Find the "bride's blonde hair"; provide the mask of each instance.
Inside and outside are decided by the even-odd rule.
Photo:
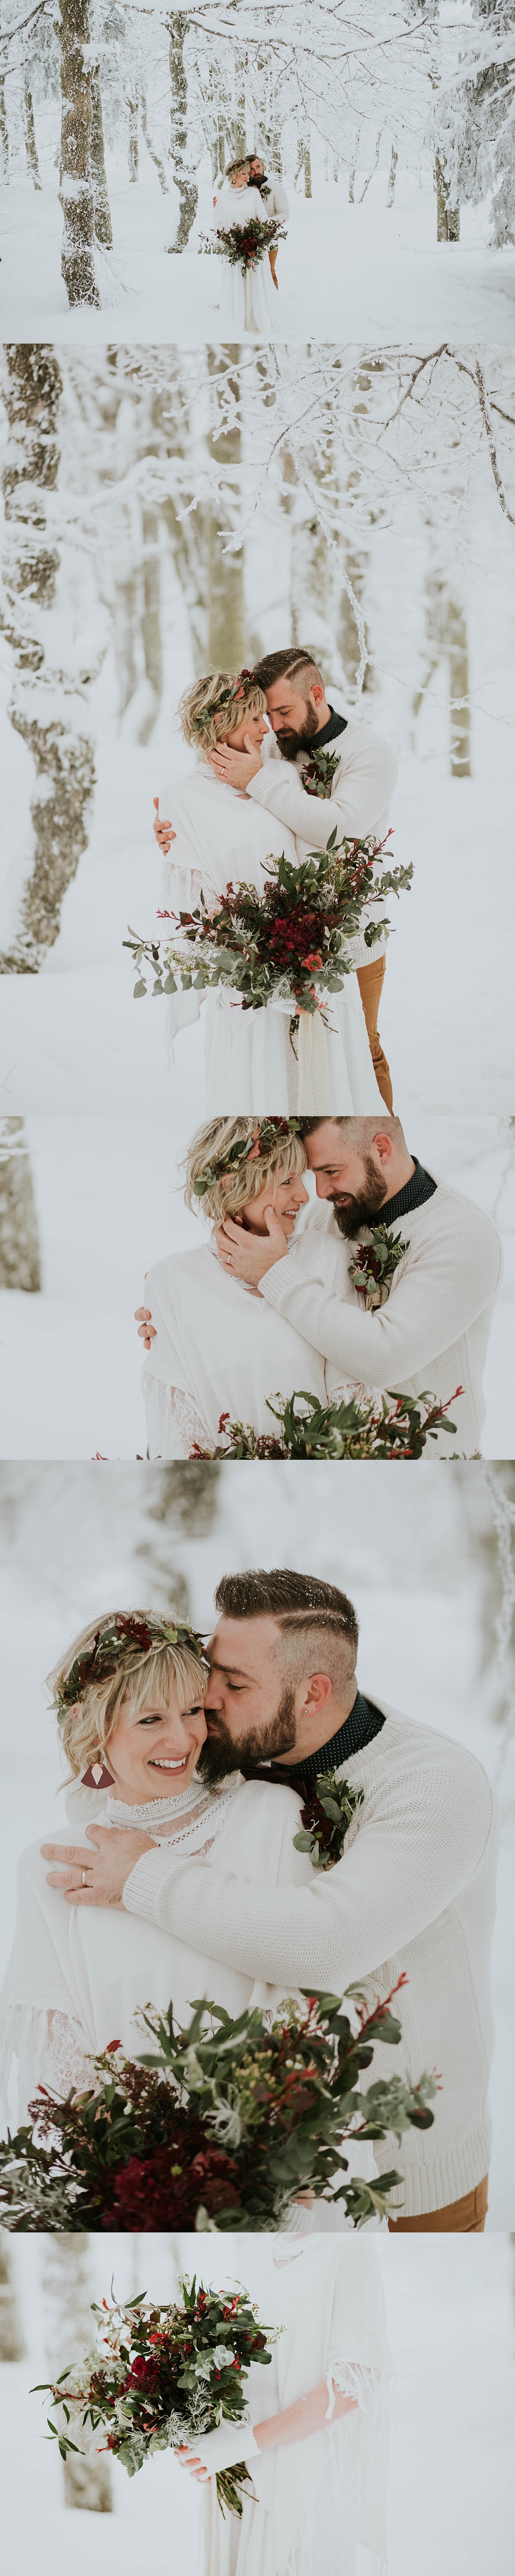
[[[185,1177],[185,1198],[187,1206],[198,1211],[199,1207],[217,1225],[225,1214],[234,1216],[259,1195],[260,1191],[282,1171],[284,1178],[303,1173],[307,1166],[306,1148],[300,1135],[289,1130],[287,1121],[277,1123],[277,1134],[270,1136],[271,1120],[261,1121],[262,1138],[259,1133],[260,1122],[251,1117],[215,1119],[195,1133],[181,1167]],[[234,1155],[234,1150],[240,1143],[251,1147],[251,1155]]]
[[[224,173],[224,179],[230,181],[244,173],[249,176],[251,164],[251,156],[246,155],[226,166]]]
[[[183,694],[178,709],[183,736],[188,744],[196,744],[205,752],[215,747],[221,731],[231,733],[245,721],[249,722],[266,709],[265,692],[251,670],[238,673],[217,670],[198,681]]]
[[[108,1613],[88,1624],[46,1678],[68,1766],[68,1778],[77,1778],[94,1761],[96,1753],[107,1749],[123,1703],[128,1699],[136,1713],[153,1699],[168,1708],[172,1683],[175,1687],[181,1712],[204,1698],[208,1675],[199,1638],[194,1644],[195,1632],[177,1620],[173,1608],[167,1615],[151,1612]],[[106,1633],[118,1631],[116,1655],[103,1652],[101,1642]],[[138,1643],[137,1630],[150,1637],[149,1644]],[[122,1621],[129,1632],[119,1634]]]

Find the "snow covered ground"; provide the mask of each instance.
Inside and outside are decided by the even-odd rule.
[[[461,2576],[483,2576],[487,2566],[498,2576],[511,2576],[515,2486],[512,2426],[515,2374],[513,2343],[513,2247],[505,2237],[473,2240],[375,2240],[385,2289],[388,2330],[396,2377],[389,2503],[389,2576]],[[26,2341],[25,2359],[2,2368],[1,2462],[2,2524],[9,2563],[23,2576],[66,2576],[71,2560],[75,2576],[89,2576],[92,2553],[100,2576],[138,2576],[142,2564],[152,2566],[153,2576],[198,2576],[198,2500],[193,2483],[168,2457],[157,2456],[130,2482],[120,2465],[112,2464],[113,2512],[92,2518],[84,2511],[65,2512],[58,2445],[45,2444],[45,2400],[29,2392],[49,2371],[42,2273],[44,2253],[37,2238],[10,2240]],[[131,2246],[125,2237],[90,2240],[91,2298],[108,2294],[112,2271],[119,2296],[146,2287],[161,2301],[175,2296],[176,2282],[169,2238],[146,2237]],[[173,2251],[183,2268],[201,2268],[204,2280],[243,2279],[259,2301],[260,2249],[257,2239],[236,2240],[232,2269],[228,2241],[195,2239],[173,2239]],[[369,2554],[359,2551],[359,2576],[369,2576]]]
[[[349,205],[345,173],[337,185],[316,174],[314,199],[293,194],[289,238],[279,251],[276,338],[303,342],[306,338],[440,343],[443,339],[508,342],[513,338],[515,307],[515,249],[489,247],[487,206],[462,208],[460,245],[437,245],[433,177],[426,161],[421,172],[399,171],[393,208],[387,209],[385,168],[373,176],[362,204]],[[145,156],[137,185],[130,185],[122,160],[108,171],[114,241],[113,252],[95,249],[101,310],[69,310],[60,268],[62,227],[57,170],[49,163],[41,195],[26,177],[16,175],[3,195],[0,233],[2,334],[5,340],[58,339],[97,347],[113,340],[194,342],[218,338],[218,261],[198,254],[198,235],[207,233],[214,214],[208,160],[201,168],[198,217],[185,253],[171,257],[166,246],[174,240],[179,210],[176,190],[163,198],[155,169]]]
[[[502,1822],[497,1918],[493,1954],[493,1996],[496,2042],[490,2090],[494,2134],[488,2230],[515,2229],[515,2207],[512,2146],[515,2112],[514,2026],[515,2022],[515,1741],[501,1760],[500,1691],[494,1624],[501,1602],[501,1578],[493,1516],[494,1501],[503,1497],[499,1478],[493,1497],[485,1467],[449,1464],[444,1475],[414,1477],[406,1464],[389,1483],[386,1514],[383,1467],[367,1462],[339,1470],[337,1483],[326,1466],[310,1466],[308,1532],[304,1468],[279,1464],[240,1464],[236,1480],[228,1464],[219,1470],[211,1517],[186,1528],[173,1493],[173,1470],[139,1464],[66,1464],[0,1466],[0,1505],[4,1542],[0,1589],[1,1718],[0,1963],[6,1960],[12,1938],[18,1854],[35,1837],[48,1835],[65,1814],[54,1722],[46,1708],[43,1678],[80,1626],[112,1603],[169,1606],[179,1587],[194,1623],[207,1634],[212,1622],[214,1588],[223,1571],[257,1563],[288,1564],[344,1585],[356,1604],[360,1628],[359,1675],[364,1688],[467,1745],[497,1785]]]
[[[202,1220],[186,1211],[177,1166],[203,1110],[191,1084],[186,1101],[186,1085],[172,1115],[117,1117],[29,1117],[25,1136],[35,1193],[42,1275],[41,1294],[3,1291],[0,1296],[0,1372],[3,1386],[1,1455],[28,1458],[132,1458],[145,1453],[145,1422],[139,1382],[143,1354],[132,1315],[144,1297],[144,1275],[155,1259],[206,1239]],[[515,1306],[515,1167],[509,1123],[492,1118],[432,1118],[422,1112],[407,1127],[408,1142],[419,1157],[492,1214],[504,1240],[505,1275],[494,1317],[486,1370],[487,1411],[483,1439],[485,1457],[515,1456],[515,1386],[512,1366]]]

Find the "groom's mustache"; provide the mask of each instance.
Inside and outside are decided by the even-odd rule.
[[[230,1773],[241,1769],[248,1764],[260,1764],[280,1754],[294,1749],[296,1738],[295,1695],[293,1688],[285,1688],[274,1715],[260,1727],[249,1728],[238,1738],[232,1737],[220,1714],[207,1708],[205,1712],[209,1733],[198,1760],[197,1769],[202,1780],[209,1786],[213,1786]]]

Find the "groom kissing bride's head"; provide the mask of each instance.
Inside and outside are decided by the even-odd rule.
[[[345,1594],[330,1584],[288,1569],[250,1570],[223,1578],[215,1593],[215,1605],[220,1616],[208,1648],[209,1678],[204,1706],[208,1735],[197,1767],[203,1779],[212,1787],[228,1773],[274,1759],[293,1772],[337,1736],[349,1716],[358,1692],[355,1677],[358,1631],[355,1610]]]
[[[314,737],[331,724],[332,710],[326,698],[320,670],[310,649],[292,647],[265,655],[254,665],[254,678],[265,692],[268,717],[282,757],[291,762],[312,743]]]

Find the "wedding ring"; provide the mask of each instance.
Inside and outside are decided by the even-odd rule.
[[[85,1886],[87,1882],[86,1877],[86,1873],[84,1869],[82,1872],[82,1885]]]

